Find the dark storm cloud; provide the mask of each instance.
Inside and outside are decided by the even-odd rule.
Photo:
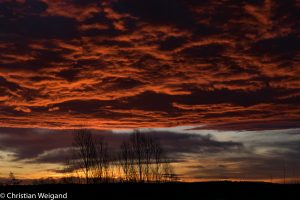
[[[72,145],[72,130],[58,130],[36,129],[26,129],[4,128],[0,128],[0,150],[13,153],[15,161],[27,161],[35,163],[64,163],[67,158],[71,156],[72,152],[70,148]],[[146,135],[149,134],[156,138],[162,145],[168,156],[179,161],[181,159],[180,154],[195,153],[215,153],[233,151],[239,151],[243,149],[243,144],[238,142],[226,141],[218,141],[210,135],[201,135],[186,133],[177,133],[165,131],[147,131]],[[130,134],[126,133],[113,133],[109,131],[93,131],[95,139],[104,139],[108,144],[111,153],[117,153],[123,141],[128,139]]]
[[[165,132],[161,132],[157,131],[157,132],[152,133],[163,145],[166,151],[172,156],[177,157],[179,153],[215,153],[233,151],[239,151],[244,150],[243,143],[230,141],[218,141],[210,135],[203,135],[187,133],[179,133]]]
[[[146,0],[86,1],[66,0],[62,1],[38,0],[2,0],[0,4],[0,120],[0,125],[5,127],[72,128],[88,124],[89,128],[101,129],[174,126],[183,125],[205,125],[211,129],[218,129],[248,130],[250,125],[255,129],[295,128],[299,126],[299,67],[299,3],[295,1],[205,1],[183,0]]]
[[[24,159],[30,159],[34,158],[45,151],[47,151],[61,147],[67,147],[69,144],[70,133],[64,134],[55,135],[55,133],[51,134],[51,131],[47,132],[42,130],[30,129],[19,129],[1,128],[1,150],[12,152],[14,153],[17,160]]]

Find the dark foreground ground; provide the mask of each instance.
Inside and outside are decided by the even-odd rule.
[[[54,194],[63,194],[67,193],[67,199],[80,199],[84,200],[97,199],[131,199],[129,200],[138,199],[181,199],[185,200],[192,199],[215,200],[230,200],[234,199],[245,200],[265,199],[300,200],[300,184],[290,185],[271,184],[263,183],[229,182],[207,182],[205,183],[187,183],[153,184],[112,184],[90,185],[50,185],[28,186],[4,186],[0,187],[0,199],[42,199],[40,198],[28,198],[29,194],[47,193]],[[12,194],[22,194],[24,198],[12,198]]]

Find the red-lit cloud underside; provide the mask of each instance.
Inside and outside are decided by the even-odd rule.
[[[17,1],[0,0],[0,126],[7,127],[72,128],[84,125],[93,128],[105,129],[120,128],[157,127],[188,125],[205,125],[205,128],[225,130],[246,130],[292,128],[300,127],[300,68],[299,64],[300,54],[299,21],[300,6],[298,1],[245,1],[151,0],[73,1],[69,0],[59,1],[45,0],[37,1],[15,0]]]

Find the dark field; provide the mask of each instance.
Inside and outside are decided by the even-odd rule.
[[[68,199],[149,199],[191,199],[220,200],[227,199],[225,200],[238,199],[244,200],[263,199],[278,199],[287,200],[292,199],[296,200],[300,199],[300,184],[288,185],[262,183],[240,182],[206,182],[204,183],[181,183],[159,184],[111,184],[89,185],[48,185],[26,186],[2,186],[0,189],[0,193],[5,194],[7,199],[8,193],[21,194],[33,194],[44,193],[59,194],[68,193]],[[23,195],[23,199],[27,199]]]

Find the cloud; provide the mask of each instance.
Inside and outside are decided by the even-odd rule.
[[[15,161],[25,161],[33,163],[56,163],[65,164],[66,159],[72,155],[72,140],[73,142],[72,130],[62,130],[32,129],[1,128],[0,133],[0,150],[13,153]],[[181,160],[181,154],[198,153],[214,153],[230,151],[239,151],[244,148],[242,143],[229,141],[218,141],[210,135],[200,135],[181,132],[182,133],[177,133],[165,131],[147,131],[146,135],[149,134],[156,138],[162,145],[167,155],[176,160]],[[94,136],[96,140],[103,139],[108,143],[109,151],[114,154],[117,154],[123,141],[127,140],[129,136],[129,132],[119,133],[113,133],[109,131],[98,131],[94,130]]]
[[[275,181],[275,182],[284,181],[284,175],[288,182],[296,180],[300,173],[296,169],[300,166],[299,153],[299,137],[297,133],[300,131],[297,129],[289,132],[287,131],[266,131],[236,132],[231,135],[230,133],[222,132],[223,137],[229,140],[231,139],[235,142],[242,142],[244,146],[243,151],[235,152],[225,152],[213,154],[203,154],[193,157],[194,159],[189,161],[187,165],[187,169],[184,174],[194,178],[216,180],[232,179],[241,180],[252,180]]]
[[[117,151],[122,141],[128,137],[128,133],[113,133],[111,129],[129,129],[145,127],[166,127],[191,126],[194,133],[189,130],[176,133],[169,131],[149,131],[164,144],[168,153],[178,164],[188,168],[183,174],[194,177],[219,178],[267,179],[271,176],[282,177],[283,159],[287,167],[288,176],[292,176],[293,168],[299,168],[299,153],[298,132],[300,117],[299,104],[300,100],[299,35],[299,21],[300,6],[297,1],[261,1],[251,0],[229,1],[165,0],[122,0],[106,1],[90,0],[86,1],[68,0],[55,1],[45,0],[24,0],[20,1],[2,0],[0,4],[0,126],[5,128],[0,128],[0,147],[2,151],[13,153],[14,162],[26,162],[32,164],[62,164],[69,155],[72,138],[72,129],[83,127],[92,128],[96,136],[105,137],[113,151]],[[286,129],[298,130],[290,134],[275,135],[276,131],[282,131]],[[220,132],[220,135],[200,134],[208,130]],[[228,137],[230,132],[237,132],[233,138]],[[268,131],[272,138],[265,136],[263,131]],[[250,140],[244,133],[249,134]]]
[[[0,51],[0,127],[70,129],[86,124],[88,128],[101,129],[151,127],[166,127],[182,125],[206,126],[211,129],[240,130],[258,129],[293,128],[299,127],[299,98],[300,92],[299,75],[299,35],[297,31],[298,23],[299,4],[293,1],[231,1],[205,2],[181,0],[170,1],[166,0],[118,0],[109,2],[101,1],[84,1],[67,0],[56,2],[47,0],[37,1],[1,1],[0,6]]]
[[[279,120],[281,121],[269,121],[259,120],[251,121],[227,123],[222,123],[214,125],[210,125],[201,127],[192,128],[192,130],[210,130],[233,131],[250,131],[275,130],[288,129],[291,127],[299,127],[299,120],[289,120],[291,119],[285,121]]]
[[[15,110],[17,111],[26,112],[24,113],[29,113],[32,111],[28,108],[24,107],[16,107]]]
[[[291,154],[285,154],[285,155],[265,157],[257,156],[234,157],[223,159],[215,159],[219,162],[224,164],[220,165],[211,165],[204,167],[200,165],[200,167],[196,165],[192,167],[189,173],[194,175],[198,173],[198,176],[194,176],[194,178],[218,180],[234,179],[241,180],[257,180],[274,181],[283,180],[284,176],[284,167],[286,171],[286,179],[293,180],[295,181],[297,176],[300,174],[295,170],[299,167],[300,163],[299,158]],[[288,161],[282,161],[285,156]],[[299,152],[297,155],[299,156]]]
[[[185,180],[194,179],[192,180],[223,179],[266,180],[270,180],[271,176],[275,180],[283,178],[283,170],[286,166],[286,177],[289,178],[297,177],[296,170],[300,166],[299,154],[300,150],[298,129],[287,131],[278,130],[274,131],[232,132],[206,131],[187,131],[171,129],[158,130],[147,129],[141,131],[151,135],[159,141],[167,155],[174,163],[175,169],[179,176]],[[39,166],[39,170],[48,169],[52,164],[51,171],[60,173],[63,172],[60,168],[65,164],[67,159],[72,155],[72,136],[73,130],[28,129],[12,128],[0,128],[0,151],[12,155],[3,157],[5,163],[8,158],[11,162],[34,166]],[[113,132],[102,130],[92,130],[95,140],[104,139],[108,144],[109,152],[116,156],[123,141],[128,139],[130,131]]]

